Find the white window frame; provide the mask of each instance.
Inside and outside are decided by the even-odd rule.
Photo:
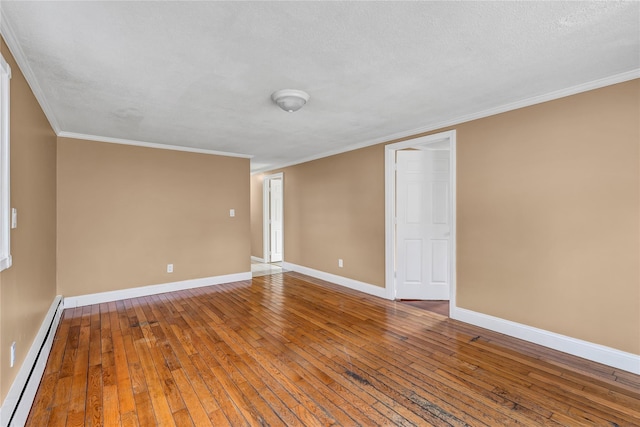
[[[11,216],[10,199],[10,146],[9,117],[10,104],[9,102],[11,70],[8,64],[0,54],[0,271],[7,269],[12,265],[12,259],[10,249]]]

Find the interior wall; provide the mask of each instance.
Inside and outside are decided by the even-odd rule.
[[[640,80],[634,80],[439,130],[457,129],[457,303],[460,307],[640,355],[640,164]],[[284,172],[285,261],[384,287],[384,149],[382,144],[269,172]],[[337,258],[344,258],[345,268],[337,268]]]
[[[470,122],[457,126],[458,264],[457,301],[461,307],[640,355],[640,169],[640,79]]]
[[[377,145],[269,172],[269,174],[284,172],[284,257],[287,262],[360,281],[384,288],[384,202],[384,145]],[[343,259],[344,267],[338,267],[338,259]]]
[[[4,41],[0,39],[0,51],[11,68],[10,94],[11,206],[18,210],[17,227],[11,231],[11,251],[14,265],[0,273],[0,400],[4,400],[19,370],[56,295],[56,136]],[[9,348],[16,341],[16,363],[12,369],[9,363]]]
[[[58,138],[58,292],[66,297],[250,271],[250,234],[249,159],[202,154],[63,138]],[[174,273],[167,273],[168,263],[174,264]],[[230,217],[230,209],[235,209],[235,217]]]
[[[255,174],[250,177],[251,195],[251,256],[263,259],[264,255],[263,238],[263,186],[264,174]]]

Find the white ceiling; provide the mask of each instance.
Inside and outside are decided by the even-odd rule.
[[[253,155],[252,170],[260,170],[361,146],[499,109],[521,101],[618,75],[625,79],[640,76],[640,2],[249,2],[49,1],[1,1],[2,31],[57,133],[80,134]],[[286,88],[301,89],[312,95],[308,104],[295,114],[282,111],[269,99],[272,92]]]

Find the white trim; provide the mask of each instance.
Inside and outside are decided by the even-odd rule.
[[[450,228],[450,240],[451,244],[450,261],[450,288],[449,305],[451,311],[451,307],[456,307],[457,301],[456,297],[457,287],[457,133],[454,129],[450,135],[450,171],[451,199],[451,214],[452,216]]]
[[[247,280],[251,280],[252,276],[251,272],[246,272],[217,276],[180,281],[161,284],[144,286],[113,291],[69,297],[64,298],[64,307],[65,309],[126,299],[140,297],[181,290],[222,284]]]
[[[640,356],[597,344],[544,330],[492,316],[462,308],[455,307],[451,309],[450,318],[457,320],[531,342],[589,360],[600,363],[619,369],[640,375]]]
[[[385,149],[385,287],[388,288],[392,299],[396,298],[395,279],[395,201],[396,197],[395,192],[395,150]]]
[[[251,260],[255,262],[264,263],[265,263],[264,259],[262,258],[257,257],[253,256],[251,256]]]
[[[57,120],[53,110],[47,101],[43,91],[38,82],[28,60],[16,38],[15,34],[4,13],[0,13],[0,32],[4,39],[17,64],[21,71],[52,128],[57,135],[61,130],[61,126]]]
[[[11,386],[2,406],[0,416],[0,425],[4,427],[9,425],[14,426],[23,426],[28,416],[43,374],[63,310],[62,297],[57,295],[48,311],[17,375]]]
[[[0,258],[0,271],[7,269],[12,266],[12,256],[9,254],[8,256],[4,258]]]
[[[640,68],[630,71],[584,83],[567,88],[513,102],[478,112],[428,124],[424,126],[410,130],[396,133],[343,147],[289,162],[252,171],[252,174],[263,173],[343,153],[366,147],[421,134],[475,120],[530,106],[597,89],[635,79],[640,78]]]
[[[9,79],[11,79],[12,75],[11,74],[11,69],[9,65],[1,54],[0,52],[0,68],[3,73],[7,74]]]
[[[11,68],[0,53],[0,272],[12,266],[11,246],[10,244],[11,238],[11,230],[10,165],[10,90]]]
[[[395,299],[397,292],[395,276],[396,255],[395,246],[395,220],[396,214],[395,210],[396,202],[396,172],[395,151],[445,139],[449,140],[450,146],[450,175],[451,197],[450,238],[450,263],[449,270],[450,284],[449,301],[450,309],[455,306],[456,298],[456,255],[457,229],[456,231],[457,218],[456,205],[457,201],[456,184],[456,130],[448,131],[403,141],[385,146],[385,286],[389,291],[391,298]]]
[[[226,152],[188,147],[140,141],[117,138],[83,134],[65,131],[57,133],[57,136],[66,138],[86,140],[108,143],[143,147],[178,151],[198,153],[230,157],[249,158],[253,158],[253,155]]]
[[[367,283],[321,271],[287,262],[283,262],[282,265],[283,270],[293,271],[346,287],[355,290],[385,299],[392,299],[387,289]]]
[[[265,263],[271,263],[271,256],[270,245],[271,241],[270,226],[269,222],[271,214],[269,200],[270,202],[269,184],[272,179],[278,179],[282,180],[282,195],[281,199],[282,207],[282,213],[283,217],[282,220],[283,234],[282,238],[284,244],[284,179],[283,172],[279,172],[271,175],[267,175],[263,177],[263,259]],[[284,246],[283,248],[282,259],[284,259]]]

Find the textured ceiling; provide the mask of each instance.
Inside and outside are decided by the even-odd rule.
[[[377,141],[412,130],[424,128],[593,81],[640,69],[640,2],[119,2],[1,1],[2,32],[18,52],[30,82],[57,131],[253,155],[252,170],[260,170]],[[307,106],[293,114],[281,111],[270,101],[271,92],[286,88],[302,89],[312,96]]]

